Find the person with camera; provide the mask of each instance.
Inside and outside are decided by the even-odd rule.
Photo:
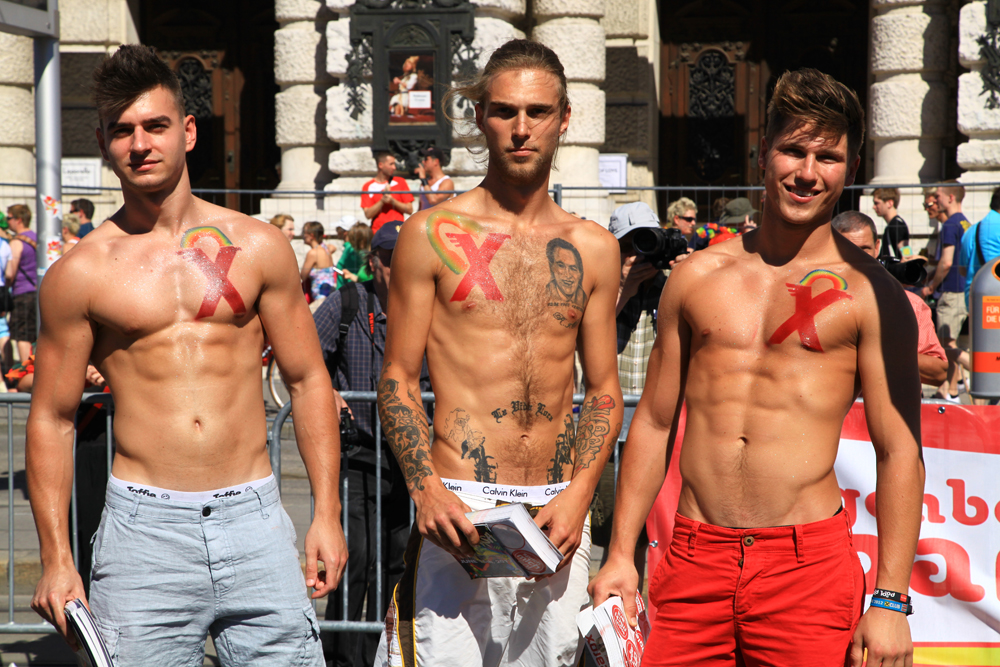
[[[409,499],[404,478],[391,452],[383,448],[381,486],[377,486],[376,469],[378,463],[375,438],[376,412],[374,403],[359,401],[341,402],[341,445],[348,458],[341,472],[348,478],[348,491],[344,501],[349,509],[347,527],[349,564],[345,575],[348,591],[348,620],[360,620],[367,599],[366,621],[381,621],[376,615],[377,537],[381,527],[385,573],[382,588],[382,609],[387,609],[390,595],[403,572],[403,556],[409,532]],[[314,314],[324,358],[335,388],[341,391],[375,391],[383,360],[386,331],[386,310],[391,260],[401,222],[391,222],[382,226],[373,238],[366,261],[372,280],[364,282],[349,282],[326,298]],[[373,664],[379,640],[377,633],[338,633],[324,634],[324,652],[328,661],[336,667]],[[325,615],[326,620],[341,619],[343,607],[342,593],[340,589],[328,599]],[[376,525],[376,498],[382,494],[382,524]],[[421,379],[421,390],[430,392],[430,384],[425,370]]]
[[[634,202],[617,207],[610,218],[609,230],[619,241],[622,272],[616,309],[617,346],[619,366],[619,380],[624,394],[638,395],[642,392],[645,382],[647,362],[655,339],[657,306],[667,278],[666,270],[689,255],[681,226],[662,229],[657,214],[643,202]],[[603,470],[592,506],[592,543],[606,548],[609,544],[614,505],[615,484],[613,463],[609,461]],[[636,569],[641,573],[644,567],[647,539],[644,530],[639,538],[636,550]],[[619,442],[625,442],[635,407],[625,407]],[[638,244],[648,254],[640,253],[635,246],[638,237]],[[680,211],[686,215],[695,212]]]
[[[923,258],[904,262],[880,255],[880,242],[874,222],[870,217],[857,211],[844,211],[832,219],[833,229],[838,232],[870,256],[880,260],[890,273],[906,287],[917,283],[911,278],[918,278],[924,274],[921,266]],[[918,327],[918,366],[921,382],[928,385],[939,386],[947,377],[948,361],[944,350],[938,341],[929,306],[910,289],[904,289],[905,293],[915,314]],[[903,268],[916,267],[910,272],[903,272]]]

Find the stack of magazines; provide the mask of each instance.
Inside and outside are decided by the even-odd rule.
[[[76,654],[81,667],[113,667],[112,659],[104,643],[93,617],[85,604],[79,598],[67,603],[64,609],[67,621],[78,641],[79,647]]]

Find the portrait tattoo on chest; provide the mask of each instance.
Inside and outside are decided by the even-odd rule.
[[[216,227],[203,226],[190,229],[182,236],[180,256],[195,264],[204,274],[207,281],[206,291],[195,319],[200,319],[214,315],[220,300],[224,298],[232,309],[235,315],[240,316],[246,314],[246,308],[241,296],[230,281],[228,275],[233,259],[240,248],[234,246],[224,233]],[[211,261],[203,250],[193,246],[203,237],[214,240],[220,245],[215,260]]]
[[[547,483],[556,484],[564,481],[564,467],[573,464],[573,451],[575,444],[575,436],[574,423],[571,415],[567,414],[564,419],[564,430],[556,438],[555,454],[551,460],[551,465],[548,471]]]
[[[469,459],[473,462],[475,478],[477,482],[496,483],[496,465],[491,463],[494,457],[487,455],[485,448],[485,438],[482,433],[471,426],[471,417],[465,409],[457,408],[451,412],[446,419],[445,426],[448,441],[455,443],[461,443],[461,459]]]
[[[546,245],[546,253],[551,279],[545,289],[547,307],[556,309],[552,316],[564,327],[569,328],[577,327],[582,317],[586,305],[587,297],[582,287],[583,273],[583,265],[581,255],[573,245],[561,238],[554,238]]]
[[[490,264],[498,251],[510,235],[498,233],[487,233],[481,244],[475,238],[482,235],[482,227],[475,220],[447,211],[434,212],[428,219],[426,228],[429,242],[448,270],[463,277],[449,301],[463,301],[468,298],[474,287],[479,286],[487,300],[503,301],[504,298],[490,270]],[[444,232],[444,227],[455,227],[463,233]],[[460,254],[455,248],[462,250]]]
[[[797,330],[802,347],[820,352],[824,351],[818,337],[814,317],[822,310],[843,299],[853,300],[852,296],[846,292],[848,286],[846,280],[837,274],[825,269],[818,269],[808,273],[798,284],[785,283],[789,293],[795,298],[795,311],[772,335],[768,341],[768,345],[775,345],[780,343]],[[823,279],[831,281],[835,287],[820,293],[817,297],[812,297],[812,284]]]

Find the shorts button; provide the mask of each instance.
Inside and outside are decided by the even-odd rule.
[[[207,507],[204,507],[202,511],[202,516],[207,517],[211,515],[211,508],[206,506]]]
[[[741,567],[742,567],[744,562],[744,558],[742,557],[741,557],[738,562],[738,566]]]
[[[743,542],[745,546],[752,546],[754,543],[754,537],[749,535],[748,535],[743,538]]]

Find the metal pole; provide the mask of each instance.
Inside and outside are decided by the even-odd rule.
[[[558,206],[562,207],[562,192],[563,188],[562,184],[557,183],[553,185],[553,200]]]
[[[62,154],[60,68],[59,39],[51,37],[37,36],[34,40],[35,130],[36,156],[36,209],[38,248],[36,253],[38,280],[42,279],[49,265],[47,254],[49,240],[58,240],[61,232],[61,222],[50,207],[46,206],[46,196],[56,201],[61,200],[61,160]],[[40,328],[40,314],[36,310],[38,322]],[[49,0],[54,6],[58,0]]]

